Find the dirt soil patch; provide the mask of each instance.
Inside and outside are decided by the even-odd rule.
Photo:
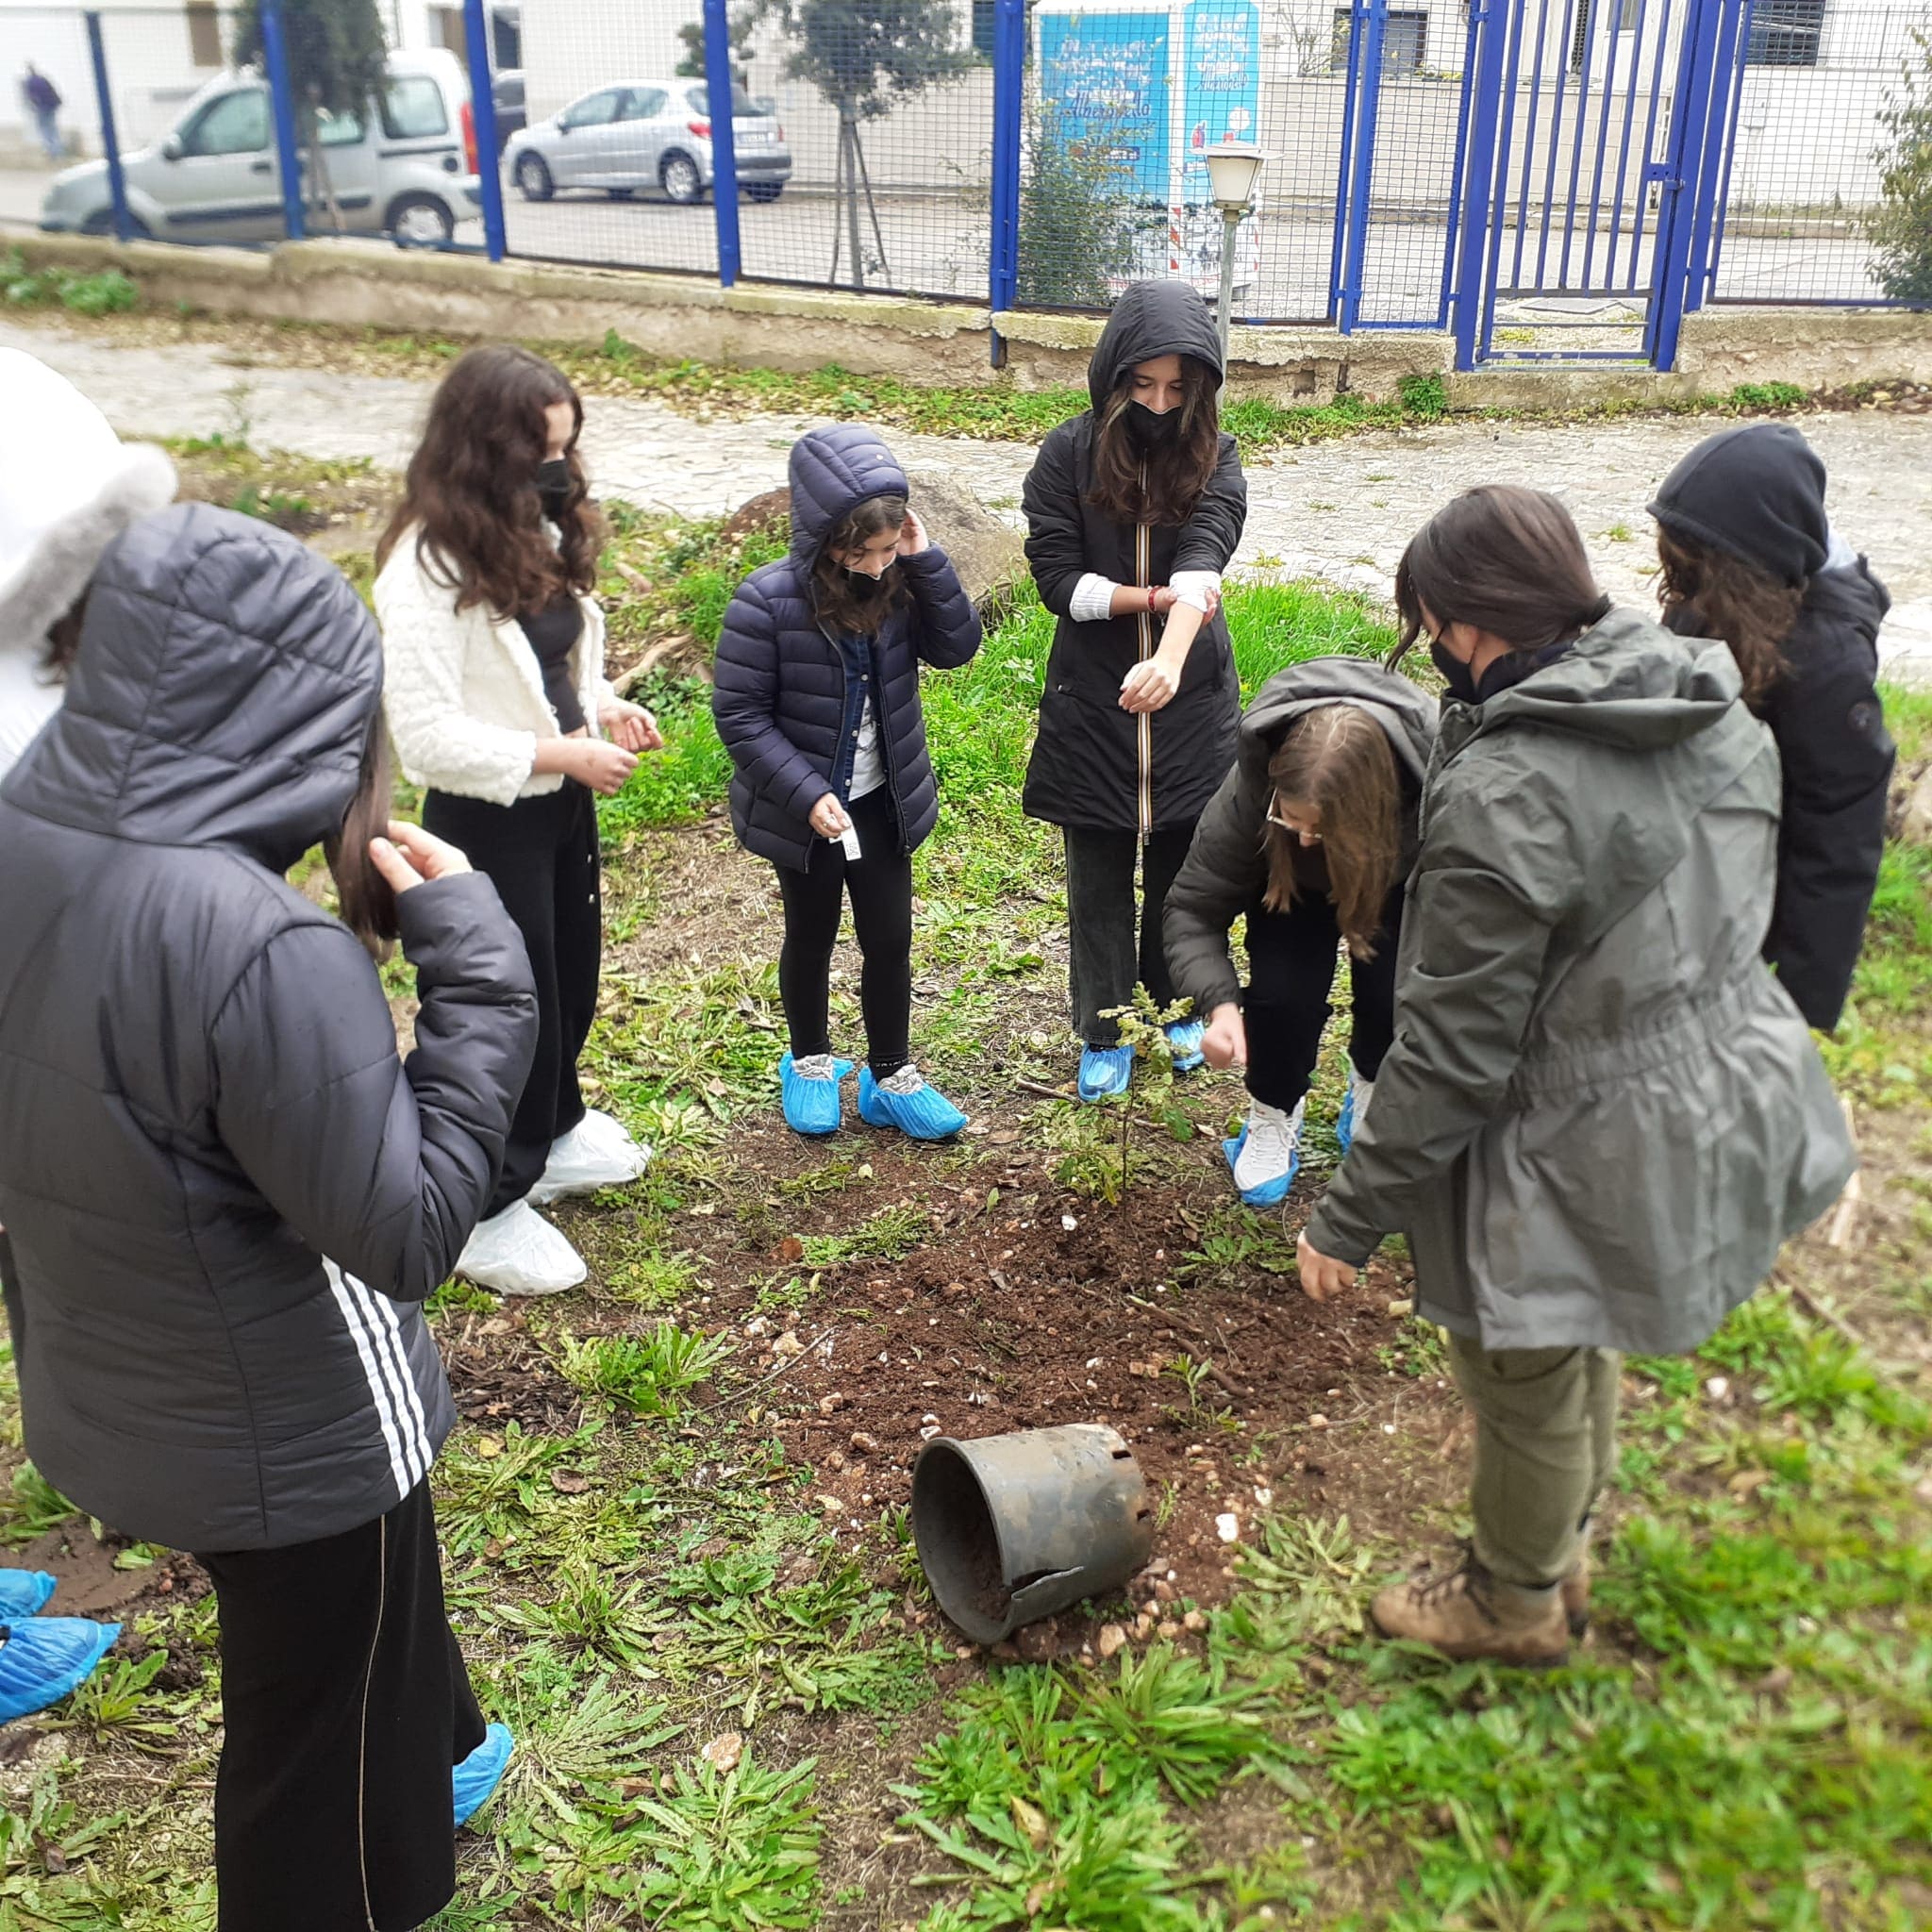
[[[510,1303],[503,1313],[484,1316],[472,1312],[439,1325],[437,1338],[458,1415],[491,1432],[499,1432],[513,1421],[527,1434],[569,1435],[582,1425],[585,1406],[577,1391],[559,1375],[547,1355],[526,1335],[522,1308]]]
[[[1291,1279],[1246,1274],[1238,1284],[1181,1288],[1174,1283],[1187,1236],[1169,1196],[1149,1190],[1110,1209],[1069,1197],[1024,1220],[979,1218],[891,1268],[859,1262],[833,1272],[816,1315],[752,1339],[782,1350],[786,1332],[804,1346],[781,1385],[793,1410],[782,1426],[793,1452],[815,1466],[823,1508],[837,1498],[856,1524],[910,1500],[910,1467],[925,1439],[940,1433],[962,1439],[1077,1422],[1107,1422],[1130,1444],[1160,1510],[1156,1552],[1170,1595],[1215,1602],[1230,1594],[1234,1545],[1224,1533],[1232,1515],[1237,1541],[1280,1486],[1324,1474],[1319,1453],[1325,1432],[1358,1423],[1388,1397],[1376,1355],[1396,1327],[1388,1305],[1407,1293],[1404,1280],[1381,1261],[1357,1298],[1322,1307],[1305,1299]],[[866,1307],[839,1310],[848,1294]]]

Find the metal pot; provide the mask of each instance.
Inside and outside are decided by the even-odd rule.
[[[1150,1559],[1156,1515],[1141,1472],[1124,1438],[1105,1424],[1079,1424],[965,1441],[938,1437],[926,1443],[913,1467],[912,1523],[919,1558],[941,1607],[964,1634],[984,1644],[1086,1598],[1112,1591],[1132,1577]]]

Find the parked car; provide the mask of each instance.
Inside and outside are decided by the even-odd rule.
[[[429,243],[449,240],[458,222],[474,216],[480,204],[473,115],[465,71],[455,54],[445,49],[391,55],[383,94],[364,115],[322,116],[318,136],[335,202],[351,232],[393,233],[400,242]],[[242,242],[279,239],[286,229],[268,86],[260,75],[246,71],[220,75],[197,92],[170,131],[153,145],[123,156],[129,207],[137,237],[193,242]],[[39,225],[49,232],[111,233],[113,219],[107,163],[96,159],[56,175],[43,198]],[[311,186],[309,225],[320,232],[326,219]]]
[[[601,87],[515,136],[506,150],[505,164],[522,195],[543,202],[561,191],[586,188],[624,199],[641,190],[658,189],[674,203],[698,203],[713,184],[713,152],[708,84],[701,80],[669,78],[615,83]],[[753,201],[775,202],[791,175],[792,162],[777,115],[734,84],[732,101],[737,178],[741,192]]]
[[[496,152],[500,161],[510,138],[526,125],[525,76],[521,71],[506,70],[493,75],[491,91],[496,130]]]

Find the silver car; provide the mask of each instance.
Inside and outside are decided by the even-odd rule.
[[[447,242],[458,222],[475,217],[480,205],[468,85],[462,65],[445,49],[390,56],[383,92],[363,115],[319,116],[318,136],[336,204],[348,232],[388,232],[409,243]],[[162,140],[122,158],[134,237],[196,243],[277,241],[286,231],[268,88],[258,74],[247,72],[218,75],[198,93]],[[113,218],[107,163],[92,159],[58,174],[44,193],[39,225],[49,232],[111,233]],[[311,206],[308,225],[319,234],[329,228],[322,208]]]
[[[625,199],[641,190],[658,190],[674,203],[700,202],[713,183],[713,152],[708,85],[702,79],[671,78],[613,83],[598,89],[513,136],[505,152],[505,167],[521,193],[530,201],[547,201],[559,192],[586,189]],[[740,192],[755,202],[775,202],[791,176],[793,163],[775,112],[733,86],[733,125]]]

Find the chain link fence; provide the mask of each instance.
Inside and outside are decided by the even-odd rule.
[[[1642,243],[1676,103],[1678,19],[1711,0],[1508,0],[1530,65],[1511,68],[1491,104],[1522,180],[1492,206],[1463,178],[1474,108],[1467,0],[526,0],[387,9],[391,34],[360,106],[314,68],[297,20],[283,36],[281,70],[238,13],[211,0],[86,9],[0,4],[0,222],[196,242],[269,243],[293,231],[481,250],[539,259],[1050,309],[1103,310],[1129,281],[1167,275],[1217,292],[1225,227],[1209,192],[1207,155],[1228,141],[1267,151],[1254,206],[1233,231],[1233,315],[1247,322],[1337,322],[1341,328],[1441,327],[1480,294],[1455,285],[1476,228],[1504,231],[1495,281],[1511,295],[1622,289],[1603,273],[1554,278],[1540,266],[1551,242],[1608,195]],[[1726,301],[1927,301],[1932,290],[1932,6],[1827,0],[1755,0],[1724,105],[1734,113],[1705,295]],[[1536,128],[1570,91],[1602,124],[1577,127],[1560,208]],[[708,65],[707,20],[730,75],[727,144]],[[1641,304],[1652,258],[1627,238],[1629,295]],[[111,128],[119,147],[123,215],[102,155]]]
[[[1749,23],[1713,292],[1718,301],[1815,302],[1932,300],[1932,8],[1825,6],[1813,0],[1757,0]]]

